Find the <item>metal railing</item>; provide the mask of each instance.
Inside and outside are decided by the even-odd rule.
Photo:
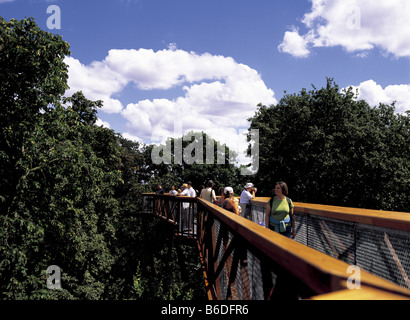
[[[410,290],[410,213],[381,211],[321,205],[300,203],[295,203],[295,214],[296,236],[295,240],[312,248],[343,261],[351,265],[357,265],[362,269],[395,283]],[[265,216],[267,198],[252,201],[252,221],[257,222]]]
[[[178,236],[183,236],[187,238],[197,239],[198,230],[197,227],[198,219],[197,198],[189,197],[162,195],[144,194],[143,201],[143,213],[155,213],[155,215],[175,226],[175,234]]]
[[[298,242],[282,236],[251,221],[223,209],[202,199],[162,195],[144,194],[144,212],[153,214],[175,225],[175,234],[196,240],[203,267],[208,299],[231,300],[297,299],[410,299],[410,291],[363,270],[358,274],[351,274],[350,264]],[[297,238],[304,237],[301,231],[303,227],[299,213],[300,209],[297,215]],[[253,202],[253,216],[264,213],[255,207],[263,206],[263,202]],[[328,230],[328,242],[337,243],[338,240],[332,240]],[[188,204],[188,211],[183,210],[183,203]],[[326,224],[321,223],[323,230],[327,230]]]

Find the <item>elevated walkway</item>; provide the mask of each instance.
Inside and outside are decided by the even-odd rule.
[[[176,236],[192,240],[197,246],[201,258],[208,298],[215,300],[315,299],[395,299],[410,299],[410,213],[377,211],[299,203],[295,203],[296,239],[292,240],[282,236],[262,226],[257,222],[264,221],[266,198],[258,198],[251,202],[252,220],[243,218],[199,198],[177,197],[166,195],[143,194],[144,200],[143,212],[152,214],[174,225]]]

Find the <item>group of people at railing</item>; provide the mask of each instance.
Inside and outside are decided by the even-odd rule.
[[[239,198],[234,197],[235,192],[232,187],[228,186],[219,188],[217,197],[214,189],[215,183],[210,179],[200,192],[194,189],[190,181],[183,184],[180,189],[176,190],[174,185],[169,192],[169,195],[178,196],[198,197],[215,204],[229,211],[251,220],[251,205],[250,201],[255,198],[257,188],[251,183],[246,184]],[[272,191],[273,195],[266,205],[266,212],[264,221],[259,222],[259,224],[292,239],[295,237],[295,220],[293,214],[294,205],[291,199],[287,197],[288,193],[288,187],[285,182],[280,181],[276,183],[275,187]],[[166,194],[161,185],[158,184],[156,194]]]
[[[169,195],[174,196],[185,196],[194,197],[198,196],[196,191],[192,186],[192,182],[188,181],[188,182],[183,184],[180,189],[176,190],[174,185],[172,186],[170,192],[169,190]],[[164,190],[160,184],[157,185],[157,190],[154,192],[157,194],[165,194]]]

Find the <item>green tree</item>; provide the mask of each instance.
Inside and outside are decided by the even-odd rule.
[[[241,176],[240,168],[235,159],[237,155],[226,146],[208,136],[203,132],[189,132],[182,137],[178,138],[169,138],[165,144],[159,147],[150,146],[151,155],[159,155],[160,161],[150,164],[151,172],[156,178],[154,183],[165,183],[169,188],[173,183],[177,186],[190,180],[193,184],[194,188],[199,189],[200,185],[205,184],[210,179],[214,180],[216,187],[228,186],[232,186],[237,193],[241,191],[246,180],[246,176]],[[161,152],[155,151],[154,148],[158,148]]]
[[[39,29],[32,19],[4,21],[0,19],[1,40],[0,61],[0,76],[2,83],[0,94],[1,109],[0,152],[1,168],[0,219],[0,287],[3,297],[15,299],[59,298],[80,298],[95,299],[103,297],[109,278],[110,269],[115,260],[113,253],[116,238],[115,229],[118,218],[118,202],[114,196],[115,187],[122,182],[119,162],[120,146],[113,131],[95,126],[97,108],[101,106],[101,102],[88,101],[80,92],[63,99],[62,95],[67,88],[67,67],[62,60],[69,53],[68,44],[62,41],[60,36],[52,35]],[[63,291],[46,290],[46,270],[49,265],[58,265],[62,272]]]
[[[0,73],[1,77],[0,96],[0,159],[2,164],[0,171],[2,182],[0,186],[1,202],[4,207],[9,207],[12,201],[15,188],[20,177],[24,175],[26,168],[18,161],[22,158],[24,151],[23,144],[31,137],[41,117],[41,110],[47,110],[52,105],[59,101],[67,88],[67,68],[62,58],[70,53],[68,44],[59,36],[45,32],[38,28],[33,19],[26,19],[19,21],[12,19],[9,23],[0,17]]]
[[[62,271],[63,291],[55,293],[66,297],[94,299],[102,297],[110,270],[115,258],[113,251],[116,239],[115,228],[118,215],[118,202],[114,197],[114,187],[121,183],[120,171],[113,169],[114,156],[119,152],[119,146],[113,133],[109,130],[84,122],[81,113],[75,111],[83,101],[87,101],[80,95],[76,95],[76,99],[70,99],[72,107],[57,106],[43,114],[31,137],[23,145],[25,151],[19,160],[26,169],[17,184],[10,207],[6,208],[6,214],[2,216],[2,271],[3,283],[7,288],[8,298],[34,298],[50,296],[51,292],[44,289],[44,270],[50,265],[58,265]],[[98,142],[105,142],[104,157],[96,155],[101,151],[101,145],[96,149],[92,148]]]
[[[261,191],[267,196],[278,180],[285,180],[288,184],[294,201],[390,210],[408,210],[409,204],[410,172],[410,129],[409,114],[403,115],[394,113],[394,106],[380,105],[372,108],[364,100],[357,100],[352,88],[341,91],[332,79],[327,79],[327,87],[309,91],[303,90],[298,94],[286,94],[278,104],[268,107],[260,105],[254,117],[250,118],[251,124],[250,129],[259,129],[260,137],[259,155],[260,167],[255,181],[261,186]]]
[[[194,289],[198,287],[198,274],[202,276],[195,247],[174,246],[173,228],[149,216],[140,215],[142,204],[141,192],[148,191],[155,179],[163,178],[162,173],[151,161],[152,147],[129,141],[110,130],[96,125],[98,107],[102,106],[102,101],[90,101],[80,91],[68,98],[62,97],[67,88],[67,68],[63,58],[70,53],[68,44],[57,35],[53,35],[38,28],[33,19],[6,21],[0,18],[0,180],[0,285],[1,299],[183,299],[195,296]],[[50,290],[46,288],[47,267],[54,264],[61,268],[62,290]],[[186,262],[192,266],[192,276],[176,267]],[[178,182],[177,176],[167,171],[168,178]]]

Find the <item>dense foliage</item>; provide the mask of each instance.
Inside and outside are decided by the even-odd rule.
[[[154,159],[156,155],[160,160],[158,164],[153,163],[150,167],[154,176],[158,177],[157,182],[166,187],[166,193],[173,184],[177,187],[190,180],[198,191],[201,185],[206,185],[208,180],[213,180],[215,184],[214,190],[218,190],[221,187],[231,186],[237,195],[240,194],[249,177],[241,175],[240,167],[236,163],[235,159],[237,155],[229,149],[226,145],[222,145],[211,138],[204,132],[189,132],[182,137],[175,139],[170,137],[165,144],[160,146],[150,146],[148,147]],[[158,148],[156,151],[152,149]]]
[[[201,297],[202,274],[195,248],[173,242],[173,229],[149,217],[141,216],[141,191],[150,191],[154,177],[148,147],[127,140],[110,130],[96,125],[96,113],[102,102],[87,100],[80,91],[68,98],[63,97],[67,87],[67,67],[62,59],[70,53],[68,44],[60,37],[41,30],[32,19],[6,21],[0,18],[0,187],[0,296],[4,299],[179,299]],[[46,285],[47,267],[55,265],[61,269],[62,290],[49,290]],[[191,277],[182,276],[179,266],[190,265]]]
[[[288,183],[293,200],[303,202],[327,204],[386,210],[408,211],[410,207],[410,113],[398,114],[394,112],[394,104],[390,106],[382,104],[372,108],[364,100],[358,100],[352,88],[341,91],[332,79],[327,79],[327,87],[319,89],[314,88],[310,91],[303,90],[298,94],[286,94],[277,105],[267,106],[259,105],[259,109],[251,121],[250,129],[259,129],[260,148],[259,153],[260,168],[255,180],[261,191],[268,195],[276,181],[283,180]]]

